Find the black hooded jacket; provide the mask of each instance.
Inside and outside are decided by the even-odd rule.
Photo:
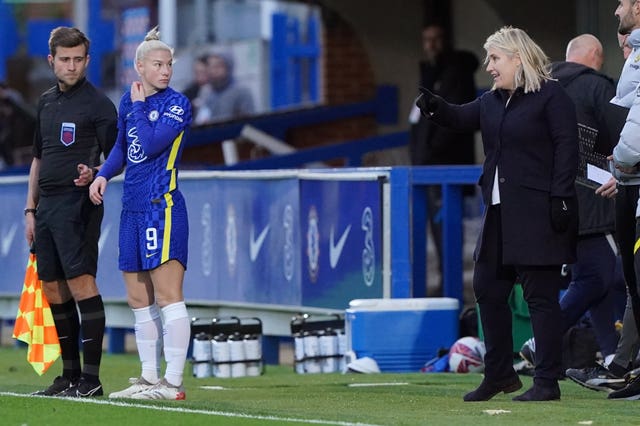
[[[578,123],[599,130],[594,151],[610,156],[616,144],[628,111],[609,102],[615,95],[616,87],[614,81],[605,75],[581,64],[570,62],[553,62],[551,70],[551,75],[560,82],[575,103]],[[593,188],[577,182],[576,187],[579,204],[579,236],[604,233],[613,233],[615,226],[614,222],[615,212],[613,201],[596,195]]]
[[[411,128],[410,153],[412,165],[475,164],[474,145],[474,132],[460,132],[444,128],[421,116],[419,122]],[[477,95],[474,74],[479,64],[478,60],[471,52],[452,50],[447,50],[441,54],[435,64],[420,62],[420,85],[441,96],[449,102],[459,104],[467,103],[476,99]]]

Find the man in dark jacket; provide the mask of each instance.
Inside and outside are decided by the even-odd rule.
[[[640,73],[638,65],[640,49],[640,2],[633,0],[620,0],[614,13],[619,20],[618,32],[625,59],[616,90],[616,96],[609,102],[629,109],[628,117],[615,147],[611,169],[614,177],[597,189],[597,193],[605,197],[615,197],[617,238],[620,249],[627,292],[627,303],[623,320],[624,326],[614,358],[606,368],[600,366],[592,369],[568,370],[567,375],[579,384],[586,385],[595,382],[604,383],[625,378],[630,379],[625,388],[609,393],[608,398],[633,400],[640,399],[640,377],[635,370],[630,371],[637,356],[640,345],[638,333],[640,321],[640,298],[638,294],[637,266],[638,214],[637,209],[640,184],[640,172],[637,167],[628,168],[618,162],[622,159],[615,152],[628,147],[629,136],[638,132],[625,133],[625,129],[634,127],[637,120],[633,120],[637,96],[637,84]],[[630,53],[624,46],[630,47]],[[628,34],[626,42],[623,38]]]
[[[577,246],[577,262],[571,266],[572,281],[560,302],[563,316],[563,330],[568,330],[588,311],[591,317],[594,331],[603,355],[612,358],[617,346],[618,336],[615,326],[615,303],[624,305],[624,293],[615,292],[616,281],[621,279],[620,274],[616,275],[617,247],[613,236],[615,229],[614,219],[615,211],[613,200],[603,198],[595,194],[596,183],[589,185],[586,179],[577,179],[576,190],[579,202],[579,236]],[[584,133],[595,135],[595,146],[587,146],[582,140],[582,152],[591,148],[603,158],[611,154],[625,119],[626,110],[608,102],[615,94],[615,85],[612,79],[599,72],[603,61],[602,45],[596,37],[590,34],[583,34],[570,41],[567,47],[566,61],[552,63],[552,76],[559,80],[575,104],[578,123],[582,129],[595,129]]]
[[[445,29],[441,24],[434,23],[424,26],[422,33],[422,41],[425,60],[420,62],[420,86],[428,89],[453,103],[462,104],[474,100],[477,95],[474,74],[480,64],[473,53],[453,49],[446,34]],[[475,163],[473,132],[460,132],[444,128],[418,114],[420,118],[411,124],[410,157],[412,165],[450,165]],[[438,257],[440,271],[442,274],[442,236],[440,210],[442,206],[440,186],[428,187],[428,204],[427,208],[431,230]],[[464,187],[464,195],[472,195],[475,190],[474,186]]]
[[[423,29],[422,37],[425,60],[420,62],[420,86],[426,88],[453,103],[462,104],[474,100],[477,95],[474,74],[479,65],[478,59],[472,52],[453,50],[443,28],[440,24],[430,24]],[[410,149],[411,161],[413,165],[454,164],[471,164],[475,163],[474,148],[474,134],[470,132],[459,132],[444,128],[421,116],[420,120],[412,126],[412,135]]]
[[[14,152],[15,148],[23,146],[26,141],[33,141],[33,130],[35,126],[35,109],[28,105],[19,93],[15,90],[11,88],[4,82],[0,81],[0,168],[2,168],[2,160],[6,166],[16,166]]]

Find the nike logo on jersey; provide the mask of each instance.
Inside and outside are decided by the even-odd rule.
[[[267,225],[262,231],[259,235],[257,239],[255,239],[255,235],[254,226],[251,227],[250,234],[250,257],[251,261],[255,261],[258,255],[265,240],[271,225]]]
[[[157,253],[158,252],[154,252],[152,253],[148,253],[145,255],[147,259],[148,259],[156,255]]]
[[[329,249],[330,265],[332,269],[335,269],[339,261],[351,227],[351,225],[349,225],[342,234],[336,245],[334,242],[334,227],[331,228],[330,237],[330,245]]]

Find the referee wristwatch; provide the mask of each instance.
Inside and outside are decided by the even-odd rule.
[[[37,209],[33,208],[25,208],[24,210],[24,214],[25,216],[30,213],[35,214],[37,211]]]

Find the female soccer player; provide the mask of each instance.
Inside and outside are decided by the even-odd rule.
[[[178,166],[184,146],[184,134],[192,119],[190,103],[186,97],[169,87],[172,74],[173,50],[159,39],[159,31],[154,27],[136,50],[135,69],[140,77],[122,97],[120,102],[118,124],[118,137],[114,147],[90,188],[90,199],[96,204],[102,203],[108,180],[126,168],[123,190],[121,219],[119,235],[119,267],[122,271],[127,290],[128,302],[134,313],[136,343],[142,366],[141,377],[131,380],[131,386],[119,392],[111,393],[109,398],[155,399],[184,400],[185,393],[182,381],[190,335],[190,324],[183,294],[183,280],[187,262],[188,234],[188,222],[185,201],[177,186]],[[160,378],[160,356],[163,348],[167,366],[164,377]]]

